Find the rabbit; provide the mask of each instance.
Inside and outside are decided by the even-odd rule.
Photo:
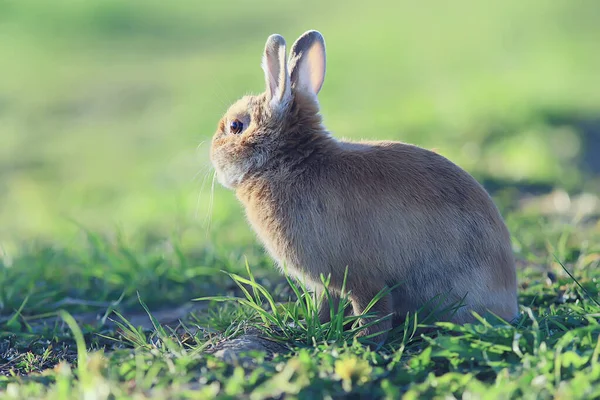
[[[437,318],[461,324],[476,321],[473,311],[483,316],[487,311],[509,322],[518,316],[516,269],[509,232],[498,209],[485,189],[468,173],[438,153],[414,145],[393,141],[348,141],[336,139],[323,125],[317,96],[323,85],[326,68],[325,41],[320,32],[313,30],[306,32],[294,43],[287,61],[284,37],[274,34],[267,38],[262,61],[266,84],[265,93],[244,96],[230,107],[220,121],[211,143],[210,158],[220,184],[234,191],[244,207],[247,219],[266,249],[282,270],[305,283],[318,295],[323,294],[322,276],[329,277],[330,301],[323,301],[317,314],[322,323],[330,319],[330,305],[338,305],[344,283],[353,314],[360,317],[378,292],[384,294],[360,321],[363,329],[360,334],[384,344],[390,330],[410,312],[425,308],[435,298],[442,299],[443,305],[462,303],[461,307]]]

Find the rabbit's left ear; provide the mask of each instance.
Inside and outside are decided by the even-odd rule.
[[[262,61],[262,65],[265,75],[267,96],[270,104],[273,109],[279,109],[286,105],[291,99],[291,91],[290,76],[288,72],[286,58],[286,42],[282,36],[275,34],[270,36],[267,40]]]
[[[291,49],[289,62],[291,82],[293,88],[302,90],[317,95],[323,85],[326,67],[326,59],[325,42],[323,36],[318,31],[312,30],[303,34],[294,44]]]

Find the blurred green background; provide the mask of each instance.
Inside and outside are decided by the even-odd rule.
[[[259,62],[266,37],[280,32],[290,44],[307,29],[321,30],[327,42],[328,71],[320,99],[326,125],[337,137],[400,140],[436,149],[492,187],[560,187],[571,191],[598,190],[600,163],[600,3],[596,1],[426,1],[182,1],[0,1],[0,247],[6,251],[30,240],[68,241],[81,225],[91,229],[162,237],[176,235],[192,245],[207,239],[245,243],[254,242],[233,194],[215,185],[212,210],[209,144],[217,122],[230,103],[247,92],[261,93],[264,84]]]

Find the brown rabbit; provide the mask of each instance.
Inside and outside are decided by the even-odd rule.
[[[335,139],[322,125],[317,96],[323,84],[325,72],[325,42],[319,31],[307,31],[296,41],[286,63],[286,42],[280,35],[271,35],[266,42],[262,64],[266,80],[266,92],[256,96],[246,96],[232,105],[220,122],[212,142],[211,157],[220,184],[235,190],[246,211],[248,220],[271,255],[293,276],[306,282],[319,294],[323,290],[320,275],[331,276],[329,290],[338,302],[346,269],[348,273],[346,286],[355,316],[362,314],[369,303],[380,291],[396,286],[389,294],[380,299],[370,311],[381,317],[393,314],[400,318],[424,306],[435,297],[443,298],[446,305],[462,301],[463,307],[439,318],[459,323],[474,321],[472,311],[482,314],[491,312],[506,320],[512,320],[518,313],[516,275],[509,233],[497,208],[482,186],[466,172],[442,156],[419,147],[399,142],[352,142]],[[393,321],[388,318],[366,328],[362,335],[377,334],[377,340],[384,341]],[[325,301],[319,312],[320,320],[327,321],[330,315],[329,302]]]

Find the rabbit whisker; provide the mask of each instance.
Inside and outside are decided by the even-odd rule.
[[[207,212],[207,214],[205,220],[206,228],[206,232],[207,236],[208,236],[212,219],[214,200],[214,192],[216,177],[216,171],[214,171],[211,185],[211,189],[209,202],[209,206]]]
[[[195,211],[194,218],[197,219],[202,195],[203,194],[207,179],[211,172],[211,168],[210,166],[204,170],[204,176],[202,180],[201,186],[198,194]],[[197,176],[203,171],[199,171],[196,175]]]

